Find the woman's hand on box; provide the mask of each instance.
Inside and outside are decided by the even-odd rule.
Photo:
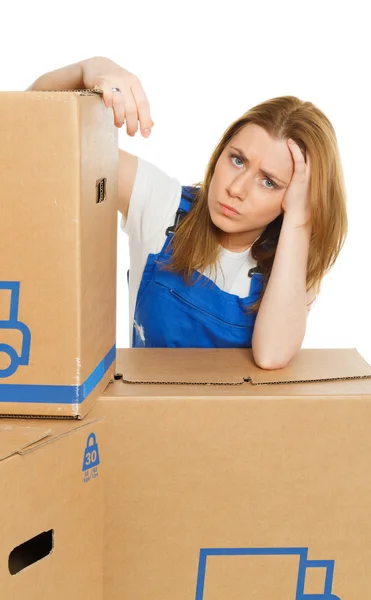
[[[103,93],[103,99],[106,107],[112,107],[114,115],[114,122],[117,127],[121,128],[126,121],[127,134],[133,137],[138,130],[139,123],[141,133],[144,137],[148,137],[154,124],[150,114],[150,108],[148,100],[141,83],[138,77],[120,66],[110,59],[102,57],[95,57],[82,62],[82,70],[84,85],[87,89],[99,88]]]

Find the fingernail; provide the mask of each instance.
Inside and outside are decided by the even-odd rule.
[[[150,132],[151,132],[149,128],[145,128],[147,129],[144,129],[143,133],[145,134],[143,135],[147,135],[146,136],[150,134]]]

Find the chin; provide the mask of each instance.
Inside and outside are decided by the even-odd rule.
[[[236,224],[232,223],[231,220],[226,217],[222,215],[216,214],[210,211],[210,216],[211,220],[216,227],[222,231],[226,233],[236,233]]]

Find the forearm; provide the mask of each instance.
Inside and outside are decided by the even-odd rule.
[[[85,86],[83,76],[83,66],[86,61],[82,61],[75,63],[41,75],[27,90],[66,90],[83,89]]]
[[[252,348],[255,361],[261,368],[270,369],[283,368],[300,349],[305,334],[307,315],[307,298],[306,283],[307,265],[311,232],[311,224],[299,226],[285,214],[270,278],[257,315],[252,341]]]

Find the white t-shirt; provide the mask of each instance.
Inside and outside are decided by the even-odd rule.
[[[132,331],[136,300],[144,268],[149,254],[156,254],[160,252],[166,240],[166,229],[174,224],[175,217],[181,198],[181,183],[175,178],[169,176],[156,166],[143,159],[138,158],[138,166],[127,217],[121,219],[121,227],[129,237],[130,265],[129,300],[129,320],[130,346],[132,342]],[[250,249],[240,252],[233,252],[220,247],[215,283],[220,289],[243,298],[249,295],[251,280],[247,272],[256,265],[256,261],[252,258]],[[211,269],[207,268],[203,274],[211,279]]]

